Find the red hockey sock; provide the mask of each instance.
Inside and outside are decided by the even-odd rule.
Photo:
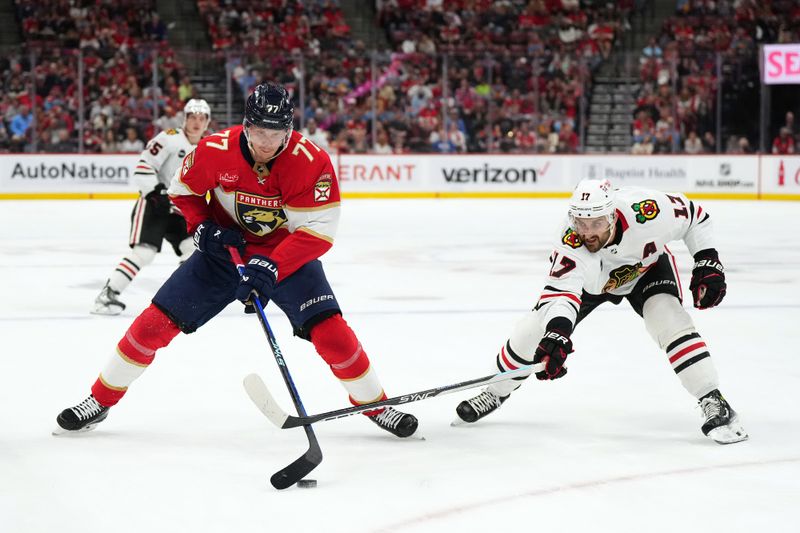
[[[92,387],[92,393],[100,404],[106,406],[115,405],[122,397],[131,383],[142,374],[147,367],[151,364],[158,349],[168,345],[180,330],[164,313],[151,304],[134,321],[117,345],[116,353],[109,362]]]

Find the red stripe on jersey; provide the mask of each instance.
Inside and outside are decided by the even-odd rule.
[[[515,370],[519,368],[519,367],[513,364],[507,356],[505,349],[505,347],[503,346],[500,353],[503,361],[507,367],[511,370]]]
[[[669,358],[669,362],[673,363],[682,357],[689,353],[701,348],[705,348],[706,344],[702,341],[691,345],[681,350]]]
[[[618,218],[621,223],[623,233],[627,230],[629,226],[626,219],[621,211],[617,209],[616,212]]]
[[[581,301],[578,297],[573,294],[569,293],[551,293],[545,294],[540,296],[540,301],[549,298],[560,297],[564,297],[569,299],[573,301],[579,305],[581,305]]]

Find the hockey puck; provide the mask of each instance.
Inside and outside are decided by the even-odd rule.
[[[300,479],[296,484],[298,488],[315,488],[317,485],[317,481],[314,479]]]

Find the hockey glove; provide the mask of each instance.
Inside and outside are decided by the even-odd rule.
[[[195,247],[201,252],[205,253],[226,261],[230,261],[231,257],[226,246],[233,246],[239,249],[240,253],[244,253],[245,242],[244,238],[240,232],[236,230],[224,228],[211,221],[207,220],[199,224],[195,230],[193,238]]]
[[[545,369],[535,374],[537,379],[542,380],[551,380],[560,378],[567,374],[567,370],[564,366],[568,354],[572,352],[572,341],[564,334],[558,330],[548,330],[541,339],[534,355],[533,363],[536,364],[541,362],[545,363]]]
[[[246,304],[251,299],[251,295],[255,290],[263,301],[270,298],[277,279],[278,273],[277,267],[272,260],[265,256],[253,255],[245,266],[239,285],[236,291],[236,298]]]
[[[693,297],[694,307],[700,309],[707,309],[718,305],[723,299],[726,293],[726,284],[723,264],[719,261],[718,253],[714,248],[699,251],[694,255],[695,263],[692,272],[692,276],[690,284],[690,289]]]
[[[169,215],[171,203],[167,193],[167,189],[165,185],[160,183],[155,186],[155,188],[146,195],[145,199],[152,212],[158,215]]]

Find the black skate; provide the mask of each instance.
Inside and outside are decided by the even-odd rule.
[[[701,429],[704,434],[718,443],[723,444],[735,443],[745,440],[749,437],[739,422],[737,414],[721,394],[720,390],[716,389],[699,399],[699,405],[703,412],[704,422]]]
[[[92,314],[105,315],[118,315],[127,307],[118,298],[120,293],[112,289],[107,282],[95,300],[94,306],[91,312]]]
[[[367,415],[370,420],[383,429],[401,438],[405,438],[414,434],[418,426],[418,421],[416,417],[410,414],[404,413],[391,407],[386,407],[380,413]]]
[[[489,390],[485,390],[478,395],[468,400],[463,401],[457,406],[456,411],[458,418],[452,425],[457,425],[462,422],[473,423],[486,416],[499,408],[502,404],[509,396],[501,397]]]
[[[106,418],[110,408],[100,405],[96,400],[92,394],[87,399],[75,406],[64,410],[58,415],[57,422],[59,427],[53,434],[61,434],[69,432],[79,432],[88,431],[92,429]]]

